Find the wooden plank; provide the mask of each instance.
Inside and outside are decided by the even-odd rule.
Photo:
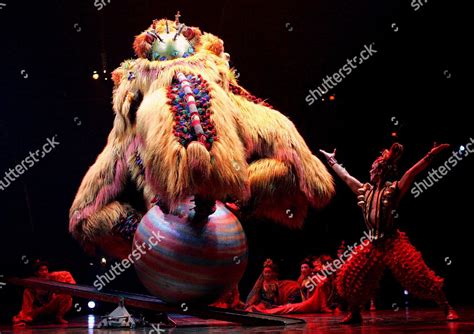
[[[187,303],[185,309],[179,305],[166,303],[154,296],[131,293],[113,290],[99,291],[93,287],[84,285],[63,283],[54,281],[35,278],[19,278],[12,277],[4,279],[7,283],[20,286],[57,292],[87,299],[109,303],[113,303],[117,304],[123,299],[126,306],[128,306],[160,312],[182,314],[194,316],[205,319],[213,319],[239,323],[244,325],[257,326],[277,326],[301,324],[306,322],[301,319],[292,318],[233,310],[223,309],[212,307]]]

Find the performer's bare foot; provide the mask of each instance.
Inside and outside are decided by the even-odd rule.
[[[370,303],[370,311],[376,311],[376,308],[375,303],[372,299]]]
[[[358,324],[362,323],[362,317],[360,313],[360,312],[355,311],[357,312],[350,312],[341,322],[341,324]]]
[[[446,320],[449,321],[454,321],[459,320],[459,316],[455,310],[451,308],[447,311]]]
[[[20,321],[21,322],[17,322],[13,324],[13,327],[26,327],[27,323],[26,325],[26,322]]]
[[[14,316],[13,319],[13,327],[25,327],[27,324],[32,322],[33,320],[33,318],[28,316],[22,316],[21,318],[17,316]]]
[[[59,317],[55,319],[55,322],[61,324],[68,324],[69,322],[63,318]]]
[[[226,208],[230,210],[234,215],[236,215],[240,214],[240,208],[236,203],[226,202],[225,204]]]

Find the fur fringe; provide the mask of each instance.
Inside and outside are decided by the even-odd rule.
[[[186,149],[187,159],[191,182],[196,185],[198,185],[204,180],[208,180],[212,167],[210,162],[211,158],[209,153],[203,144],[196,142],[191,142]]]

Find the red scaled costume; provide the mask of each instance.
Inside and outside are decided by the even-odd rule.
[[[448,320],[456,320],[458,316],[448,303],[442,289],[443,285],[443,279],[437,276],[426,264],[421,255],[411,244],[405,234],[396,228],[394,222],[397,206],[417,175],[427,167],[432,160],[434,155],[449,146],[445,144],[436,146],[422,159],[403,175],[400,181],[392,182],[386,181],[395,175],[398,161],[403,151],[403,145],[396,143],[389,150],[385,150],[381,156],[374,161],[370,172],[371,182],[363,184],[349,174],[335,159],[335,152],[331,154],[321,151],[328,158],[328,162],[334,170],[358,196],[358,205],[361,207],[366,225],[372,237],[372,242],[358,246],[353,254],[345,263],[338,274],[336,281],[338,293],[347,301],[351,314],[342,322],[353,323],[361,321],[360,309],[373,295],[385,268],[389,268],[399,282],[413,295],[420,298],[434,300],[445,310]]]
[[[341,269],[337,281],[338,292],[347,300],[350,308],[358,307],[368,301],[377,287],[385,268],[388,267],[395,277],[401,284],[406,289],[415,296],[424,299],[433,299],[440,304],[446,304],[446,299],[442,290],[443,279],[437,276],[426,264],[421,255],[409,241],[405,234],[394,228],[392,211],[395,207],[399,195],[398,182],[388,183],[375,199],[374,187],[367,183],[360,191],[364,199],[359,203],[362,207],[366,223],[373,238],[372,242],[366,246],[360,245],[354,254]],[[379,215],[373,222],[369,217],[370,205],[379,209]]]
[[[28,288],[24,290],[22,308],[18,315],[13,317],[13,324],[28,323],[37,320],[46,318],[55,319],[62,319],[67,312],[72,308],[72,297],[68,295],[54,293],[38,289],[30,289]],[[58,272],[53,272],[49,273],[48,279],[54,281],[65,283],[76,284],[75,280],[69,272],[65,271]]]

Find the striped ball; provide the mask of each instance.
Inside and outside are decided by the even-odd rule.
[[[248,256],[247,240],[243,229],[238,219],[220,202],[216,202],[216,211],[209,217],[209,221],[200,225],[192,223],[190,219],[194,214],[194,203],[189,200],[181,204],[174,214],[164,214],[157,205],[149,210],[140,223],[134,237],[134,251],[138,245],[150,244],[144,247],[143,255],[134,263],[139,278],[149,292],[163,300],[172,303],[192,302],[203,303],[210,303],[228,291],[239,282],[246,268]],[[151,246],[150,241],[156,244]]]

